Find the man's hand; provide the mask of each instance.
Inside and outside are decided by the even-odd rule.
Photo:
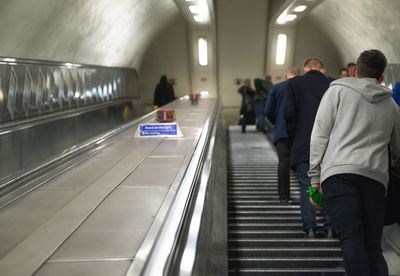
[[[313,207],[314,208],[318,210],[322,209],[321,208],[321,206],[319,204],[315,203],[311,197],[309,197],[309,201]],[[318,183],[314,183],[316,184],[311,184],[311,186],[316,188],[322,193],[321,185]]]

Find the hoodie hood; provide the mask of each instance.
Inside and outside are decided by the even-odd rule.
[[[329,86],[345,86],[360,94],[368,101],[372,103],[378,102],[384,100],[392,95],[391,91],[387,88],[381,85],[373,78],[354,78],[344,78],[333,81]]]

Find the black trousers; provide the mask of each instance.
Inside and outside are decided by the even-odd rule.
[[[242,106],[240,110],[240,124],[242,127],[242,133],[245,133],[246,131],[246,125],[250,125],[255,123],[255,114],[253,110],[247,111],[247,107],[246,106]]]
[[[290,157],[290,143],[288,139],[280,139],[274,144],[277,150],[279,162],[278,165],[278,191],[280,200],[286,200],[290,199],[290,167],[289,163]]]
[[[382,254],[381,243],[383,225],[385,198],[385,188],[382,184],[372,179],[356,174],[339,174],[330,177],[322,183],[322,188],[325,199],[326,210],[331,219],[333,227],[339,236],[340,241],[343,253],[343,258],[347,276],[388,276],[388,271],[387,264]]]

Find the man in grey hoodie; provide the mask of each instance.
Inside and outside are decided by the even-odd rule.
[[[385,195],[385,191],[388,181],[388,144],[391,149],[393,158],[400,158],[400,111],[392,99],[390,90],[380,85],[383,79],[383,73],[387,63],[386,57],[378,50],[368,50],[361,53],[356,63],[356,78],[344,78],[332,82],[323,97],[318,110],[313,128],[310,145],[310,169],[308,174],[311,179],[311,185],[318,186],[322,182],[322,189],[325,199],[326,210],[331,219],[333,227],[338,233],[342,248],[345,268],[348,276],[359,275],[388,275],[388,269],[380,245],[383,226]]]

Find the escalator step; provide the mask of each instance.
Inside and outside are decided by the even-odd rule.
[[[228,191],[228,259],[229,275],[291,275],[306,275],[310,276],[345,275],[339,241],[334,239],[326,239],[323,229],[323,216],[317,211],[317,230],[315,238],[306,239],[303,230],[299,203],[300,199],[300,189],[295,175],[291,173],[290,180],[291,201],[288,205],[282,205],[279,200],[277,183],[277,167],[278,159],[272,144],[264,136],[248,132],[245,136],[240,133],[240,127],[232,126],[229,133]]]

